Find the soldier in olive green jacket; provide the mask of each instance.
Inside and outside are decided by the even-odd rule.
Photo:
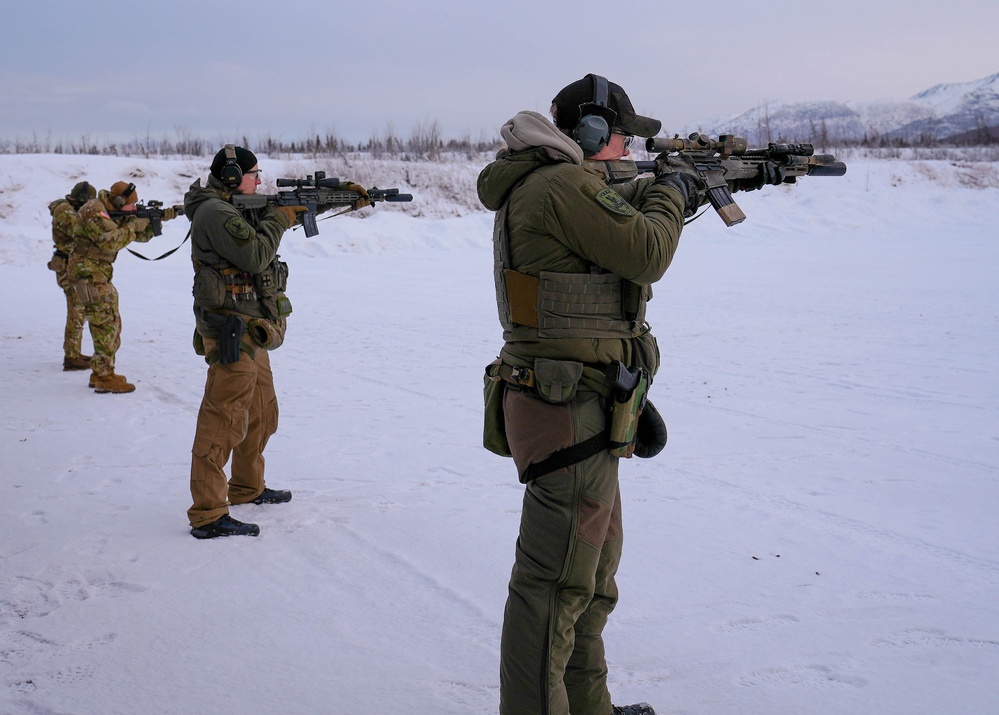
[[[593,74],[560,90],[551,107],[557,127],[537,112],[520,112],[500,129],[507,146],[478,176],[478,194],[484,206],[497,212],[494,234],[495,277],[504,344],[499,359],[486,372],[500,388],[502,417],[487,428],[486,441],[506,445],[526,488],[501,641],[501,715],[599,715],[653,713],[648,704],[614,707],[607,689],[602,630],[618,598],[615,577],[621,554],[622,527],[617,458],[605,448],[582,458],[572,448],[607,434],[608,390],[603,376],[606,366],[615,361],[655,374],[660,355],[644,315],[652,284],[662,277],[675,253],[684,218],[703,199],[693,181],[679,177],[639,180],[627,185],[609,187],[600,172],[586,168],[584,159],[619,159],[633,136],[654,137],[661,122],[637,115],[623,88]]]
[[[292,308],[284,293],[288,267],[277,256],[283,233],[293,225],[303,207],[274,207],[240,211],[229,200],[234,193],[253,194],[261,182],[256,156],[245,148],[228,145],[214,157],[206,187],[198,179],[184,197],[185,213],[192,221],[192,255],[194,266],[195,351],[204,357],[209,366],[193,444],[190,485],[193,502],[187,513],[193,537],[203,539],[236,535],[258,536],[260,527],[231,518],[228,505],[245,503],[268,504],[287,502],[293,497],[291,491],[271,489],[265,486],[263,450],[278,426],[278,406],[268,352],[282,345],[286,318]],[[227,480],[224,468],[231,458],[231,478]]]

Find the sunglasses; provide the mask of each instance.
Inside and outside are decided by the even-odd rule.
[[[617,129],[613,129],[611,134],[614,134],[625,137],[624,145],[624,149],[628,150],[632,144],[634,139],[634,136],[626,133]]]

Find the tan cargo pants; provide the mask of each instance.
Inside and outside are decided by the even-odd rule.
[[[506,715],[607,715],[612,711],[602,637],[604,625],[618,598],[615,576],[620,561],[623,537],[617,459],[605,451],[574,465],[538,478],[526,486],[518,541],[505,612],[501,644],[500,713]],[[519,473],[553,452],[579,442],[605,429],[605,416],[598,394],[580,388],[568,405],[550,405],[529,392],[507,388],[504,403],[507,436]]]
[[[238,362],[227,365],[216,362],[209,365],[203,400],[199,411],[192,453],[191,480],[190,484],[193,503],[188,512],[191,527],[197,527],[210,523],[227,514],[229,505],[250,502],[262,492],[265,485],[263,452],[270,437],[276,432],[278,424],[278,405],[267,351],[252,347],[253,357],[243,351]],[[209,355],[217,350],[217,340],[204,338],[205,348]],[[228,481],[223,470],[231,456],[231,477]],[[244,336],[244,344],[251,345],[248,336]]]

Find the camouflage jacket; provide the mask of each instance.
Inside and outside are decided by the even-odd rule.
[[[149,242],[153,237],[152,229],[146,219],[125,218],[114,220],[109,217],[108,211],[112,210],[108,191],[100,190],[96,198],[85,203],[79,212],[81,225],[73,252],[70,257],[69,274],[78,280],[90,280],[98,282],[111,281],[113,274],[113,264],[119,251],[132,242]]]
[[[583,167],[579,157],[564,153],[563,136],[515,151],[506,148],[479,174],[477,187],[480,200],[487,209],[498,211],[509,200],[507,219],[511,265],[507,267],[536,277],[542,271],[583,274],[606,270],[640,286],[648,286],[663,277],[677,247],[683,221],[684,200],[676,189],[655,185],[648,178],[609,188],[617,193],[609,197],[607,185],[601,173]],[[539,338],[537,328],[520,325],[505,333],[502,356],[507,363],[529,367],[537,357],[604,365],[614,360],[635,365],[635,350],[646,353],[643,361],[653,374],[659,361],[650,333],[645,339],[645,347],[636,345],[636,338]]]
[[[267,270],[276,260],[282,236],[289,227],[283,215],[270,207],[240,211],[230,203],[231,194],[214,176],[210,176],[203,187],[200,179],[193,183],[184,198],[185,215],[192,221],[191,243],[193,259],[196,271],[203,266],[219,271],[237,270],[245,274],[241,279],[253,283],[253,278]],[[267,315],[258,299],[235,300],[231,294],[226,294],[221,310],[238,313],[254,319]],[[198,331],[202,336],[216,336],[218,331],[204,321],[200,306],[194,305]]]
[[[52,236],[55,250],[68,255],[72,253],[77,235],[81,229],[82,223],[79,215],[67,198],[61,198],[50,203],[48,207],[52,218]]]

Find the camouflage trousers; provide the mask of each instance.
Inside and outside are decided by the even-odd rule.
[[[66,259],[56,254],[47,266],[55,272],[58,284],[65,294],[67,306],[67,318],[64,331],[64,357],[68,359],[76,358],[81,355],[83,328],[86,321],[84,306],[72,285],[73,281],[68,276]]]
[[[199,411],[193,447],[190,485],[193,503],[187,514],[192,527],[200,527],[228,514],[228,505],[250,502],[265,488],[263,451],[278,425],[278,406],[268,352],[254,347],[249,336],[244,335],[246,350],[241,352],[239,362],[226,365],[216,361],[209,366],[203,399]],[[217,340],[206,337],[204,343],[206,353],[210,356],[217,352]],[[228,481],[223,469],[231,458],[231,477]]]
[[[615,576],[620,561],[623,538],[617,459],[604,450],[595,456],[527,483],[524,495],[520,529],[505,611],[501,643],[500,714],[510,715],[609,715],[613,709],[606,683],[607,675],[602,632],[618,596]],[[605,429],[606,419],[600,396],[581,387],[569,405],[554,405],[543,401],[530,392],[507,388],[504,398],[506,433],[519,473],[553,452],[579,442]]]
[[[94,375],[104,377],[114,373],[116,352],[120,346],[121,326],[118,292],[111,282],[94,282],[85,278],[74,283],[74,287],[83,304],[85,318],[89,325],[94,349],[91,366]]]

